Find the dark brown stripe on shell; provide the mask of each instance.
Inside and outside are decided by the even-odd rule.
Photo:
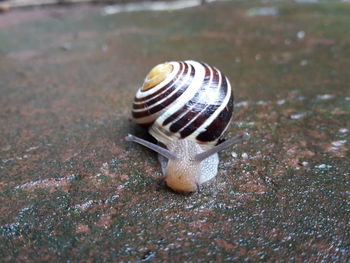
[[[165,90],[170,87],[177,81],[180,79],[181,81],[181,78],[180,77],[185,74],[186,75],[188,71],[188,67],[187,63],[179,62],[180,66],[179,67],[178,73],[175,75],[173,79],[162,88],[156,92],[144,97],[140,98],[135,97],[134,100],[136,102],[140,102],[145,101],[151,99],[155,96],[157,96]]]
[[[219,93],[220,95],[216,104],[207,105],[207,107],[201,111],[201,113],[195,117],[193,122],[192,122],[180,132],[181,138],[185,138],[192,134],[196,130],[218,109],[223,100],[226,95],[227,91],[227,84],[225,76],[222,75],[219,71],[213,68],[214,70],[214,77],[213,82],[217,85],[213,87],[217,88],[219,80],[220,73],[222,77],[222,82],[219,88],[220,89]]]
[[[168,98],[160,104],[151,108],[147,108],[145,111],[137,112],[132,112],[134,118],[140,118],[148,116],[153,114],[166,108],[167,107],[183,94],[184,91],[188,88],[195,73],[194,67],[191,65],[190,77],[188,81],[185,81],[185,78],[182,78],[182,82],[180,84],[181,88],[174,94],[170,97]]]
[[[229,99],[229,103],[227,105],[220,113],[214,121],[207,127],[205,132],[200,133],[196,138],[199,141],[204,142],[208,142],[213,141],[221,137],[221,136],[223,132],[226,128],[232,116],[233,106],[233,93],[231,93],[231,95]]]
[[[202,64],[205,68],[205,74],[203,82],[208,84],[203,87],[200,88],[191,100],[184,105],[185,106],[181,108],[165,120],[162,125],[165,126],[183,114],[187,111],[190,110],[190,114],[191,112],[194,114],[191,114],[192,118],[187,118],[189,122],[189,120],[190,120],[205,107],[204,104],[202,104],[198,103],[198,99],[201,92],[205,91],[205,90],[210,83],[209,83],[211,76],[212,75],[210,70],[207,65],[203,64]],[[180,128],[179,129],[175,129],[173,125],[170,129],[171,131],[176,132],[183,127],[184,127],[184,125],[180,126]]]

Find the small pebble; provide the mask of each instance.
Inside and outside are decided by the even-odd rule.
[[[303,39],[305,36],[305,32],[304,31],[300,31],[297,33],[297,37],[300,39]]]
[[[235,152],[231,152],[231,156],[236,159],[238,156],[239,155]]]
[[[348,133],[349,130],[345,128],[340,128],[338,131],[341,133]]]
[[[336,96],[329,94],[324,94],[322,95],[318,95],[317,98],[323,100],[327,100],[332,99]]]
[[[322,169],[329,169],[333,167],[330,165],[322,164],[318,166],[315,166],[315,168]]]
[[[249,104],[249,102],[245,101],[241,101],[243,102],[240,102],[236,104],[235,103],[235,107],[248,106]]]
[[[305,66],[309,64],[308,60],[303,60],[300,62],[300,66]]]
[[[256,103],[258,105],[267,105],[268,103],[264,101],[261,100]]]
[[[242,155],[241,155],[243,160],[247,160],[249,157],[247,153],[242,153]]]
[[[72,44],[69,42],[65,42],[67,43],[64,43],[61,45],[61,49],[65,51],[68,51],[72,49]]]
[[[276,7],[258,7],[256,8],[252,8],[247,11],[247,15],[250,16],[273,16],[278,15],[279,11]]]
[[[291,115],[290,119],[291,118],[293,120],[297,120],[301,119],[304,115],[302,112],[301,114],[297,114]]]
[[[39,148],[39,146],[34,146],[32,147],[31,147],[27,149],[26,148],[26,152],[29,152],[35,150]]]
[[[278,100],[277,103],[278,105],[282,105],[285,104],[286,100],[284,99],[280,99],[282,100]]]
[[[254,127],[255,123],[256,122],[237,122],[237,124],[236,122],[237,126],[241,128],[242,127],[246,127],[250,128]]]
[[[334,145],[332,146],[339,147],[343,145],[348,141],[344,140],[338,140],[340,141],[335,141],[330,144]]]

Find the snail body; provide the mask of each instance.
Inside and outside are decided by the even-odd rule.
[[[203,152],[202,148],[196,143],[190,140],[183,139],[169,144],[168,147],[169,151],[176,153],[177,155],[181,157],[167,162],[161,161],[162,170],[163,172],[166,185],[175,191],[180,192],[192,192],[198,190],[200,185],[213,178],[217,173],[219,160],[217,152],[204,160],[196,160],[196,155]],[[160,161],[161,157],[159,157]]]
[[[217,145],[220,139],[230,123],[233,110],[233,94],[229,81],[219,70],[204,63],[193,61],[174,61],[160,64],[153,68],[146,77],[143,86],[137,91],[133,105],[132,114],[135,122],[147,128],[149,132],[161,144],[165,145],[166,149],[131,135],[125,139],[139,143],[158,152],[166,185],[177,192],[192,192],[198,190],[200,185],[216,176],[219,160],[217,152],[246,138],[247,134],[237,136],[221,144]]]

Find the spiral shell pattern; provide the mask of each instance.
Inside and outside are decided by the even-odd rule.
[[[181,139],[188,139],[199,143],[203,149],[207,149],[218,143],[217,142],[227,128],[231,120],[233,109],[233,95],[229,81],[220,71],[215,68],[204,63],[193,61],[181,61],[177,62],[168,62],[157,66],[153,68],[146,78],[143,87],[138,90],[134,100],[132,114],[135,122],[149,128],[149,133],[159,141],[166,145],[171,141]]]

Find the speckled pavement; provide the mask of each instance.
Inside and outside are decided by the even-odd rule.
[[[226,1],[170,12],[143,11],[105,15],[103,6],[84,6],[15,10],[0,15],[0,262],[294,262],[345,262],[350,260],[349,199],[350,59],[350,4],[341,2],[305,3],[274,1]],[[220,153],[219,175],[204,186],[201,192],[188,195],[175,194],[160,183],[161,172],[156,155],[147,149],[123,140],[128,132],[150,140],[150,135],[132,123],[130,112],[132,100],[145,75],[155,65],[168,60],[194,59],[207,62],[219,68],[231,80],[235,95],[234,120],[225,136],[232,137],[243,132],[250,132],[250,141]]]

